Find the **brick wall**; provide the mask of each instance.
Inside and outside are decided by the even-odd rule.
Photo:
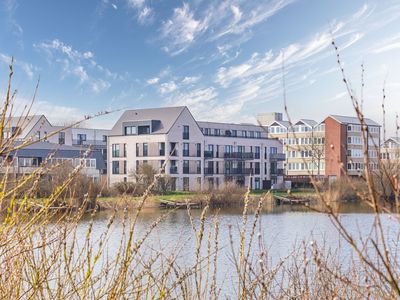
[[[343,173],[341,169],[341,162],[345,168],[347,165],[346,150],[347,128],[345,124],[341,124],[332,118],[328,116],[325,120],[325,127],[326,131],[325,136],[326,145],[325,150],[325,176],[336,176],[337,178],[341,177]]]

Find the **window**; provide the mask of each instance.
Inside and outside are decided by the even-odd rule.
[[[112,161],[112,174],[119,174],[119,161]]]
[[[242,131],[242,137],[245,137],[246,139],[247,135],[247,131]]]
[[[231,132],[232,137],[237,137],[237,130],[232,130],[232,134]]]
[[[181,155],[185,156],[189,156],[189,143],[183,143],[183,154]]]
[[[120,153],[120,145],[118,144],[112,144],[112,157],[119,157]]]
[[[260,178],[255,178],[255,190],[260,190]]]
[[[250,138],[254,138],[254,131],[249,131]]]
[[[255,162],[255,169],[254,174],[259,175],[260,173],[260,162]]]
[[[125,126],[124,129],[124,135],[135,135],[137,134],[136,127],[134,126]]]
[[[77,134],[77,143],[78,145],[82,145],[83,143],[83,142],[87,141],[87,137],[86,134]]]
[[[147,143],[143,143],[143,156],[148,156],[148,144]]]
[[[187,160],[183,160],[183,174],[189,174],[189,161]]]
[[[150,126],[138,126],[137,131],[139,135],[146,134],[150,134]]]
[[[216,136],[220,136],[220,129],[214,129],[214,135]]]
[[[176,160],[171,160],[170,170],[170,174],[176,174],[178,173],[178,169],[177,162]]]
[[[270,147],[270,154],[277,154],[277,147]]]
[[[189,178],[187,177],[183,177],[183,190],[185,191],[189,191]]]
[[[260,159],[260,147],[259,146],[255,146],[255,159]]]
[[[257,131],[256,133],[255,131],[255,137],[257,138],[261,138],[261,132]]]
[[[39,131],[37,131],[35,135],[36,139],[39,140],[40,140],[41,136],[41,132]]]
[[[159,145],[159,154],[160,156],[164,156],[165,154],[165,142],[160,142]]]
[[[201,161],[199,160],[197,161],[196,162],[196,170],[197,174],[201,174]]]
[[[102,140],[103,142],[107,142],[107,135],[103,135],[102,138]]]
[[[188,138],[189,140],[189,127],[188,125],[184,125],[183,128],[183,139],[187,140]]]
[[[58,143],[61,145],[65,144],[65,132],[59,132],[58,137]]]
[[[196,153],[197,157],[201,157],[201,145],[202,144],[198,143],[196,145]]]
[[[171,142],[170,145],[170,155],[173,156],[177,156],[177,143],[173,142]]]

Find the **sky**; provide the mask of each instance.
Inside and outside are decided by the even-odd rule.
[[[197,120],[255,123],[255,115],[263,112],[284,111],[284,93],[291,119],[306,118],[321,121],[329,114],[354,115],[331,42],[333,37],[338,46],[341,60],[352,89],[359,99],[363,98],[363,109],[365,116],[382,123],[382,103],[384,87],[387,130],[390,135],[395,133],[396,113],[400,111],[400,1],[386,0],[376,1],[264,0],[195,0],[191,1],[159,0],[74,0],[64,1],[42,0],[33,1],[1,0],[0,5],[0,96],[6,92],[9,60],[14,57],[14,73],[13,88],[17,89],[16,110],[31,101],[37,81],[40,77],[39,89],[32,112],[45,114],[52,123],[61,124],[103,111],[117,111],[109,115],[96,118],[87,125],[110,129],[124,109],[187,105]]]

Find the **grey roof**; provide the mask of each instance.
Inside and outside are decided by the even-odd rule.
[[[10,153],[12,156],[23,157],[40,157],[44,159],[48,158],[50,155],[55,158],[80,158],[84,156],[88,148],[82,148],[73,146],[65,145],[61,145],[53,143],[45,142],[37,142]],[[88,158],[92,158],[96,159],[96,169],[105,169],[106,167],[104,159],[100,151],[92,149],[87,155]],[[20,145],[21,143],[19,142],[15,145]]]
[[[289,128],[290,126],[290,122],[288,121],[278,121],[274,120],[276,121],[270,122],[272,123],[267,126],[272,126],[272,124],[276,123],[282,126],[282,127]]]
[[[329,117],[331,117],[340,123],[345,124],[360,124],[360,122],[358,118],[356,117],[345,116],[337,115],[329,115]],[[366,118],[364,118],[364,121],[366,125],[371,126],[378,126],[380,127],[381,125],[374,121],[370,119]]]
[[[246,123],[231,123],[217,122],[203,121],[199,121],[196,123],[200,126],[199,127],[203,128],[207,127],[208,128],[217,128],[226,125],[228,125],[237,129],[241,129],[242,128],[247,130],[251,129],[258,130],[263,130],[265,129],[264,126],[256,124]]]
[[[318,124],[315,120],[309,119],[300,119],[296,124],[299,122],[301,122],[311,127],[313,127],[317,125]]]
[[[6,118],[5,123],[6,128],[8,129],[12,127],[20,127],[22,131],[19,135],[20,138],[23,138],[27,136],[27,135],[32,129],[39,121],[42,117],[46,118],[45,117],[44,115],[33,115],[29,116],[20,116],[10,117]]]
[[[177,107],[172,107],[152,108],[148,109],[126,110],[113,127],[109,135],[121,135],[122,129],[122,123],[126,122],[135,121],[147,121],[156,120],[161,122],[157,128],[153,128],[153,132],[150,134],[164,134],[169,132],[169,131],[184,109],[187,109],[186,106],[181,106]]]
[[[400,137],[391,137],[387,139],[384,143],[384,144],[390,141],[392,141],[400,145]]]

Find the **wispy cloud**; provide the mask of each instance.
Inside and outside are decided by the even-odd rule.
[[[252,28],[266,20],[287,6],[294,2],[294,0],[274,0],[262,3],[253,1],[229,0],[224,1],[214,1],[204,8],[197,6],[195,1],[191,7],[188,3],[183,3],[183,5],[174,9],[173,14],[168,20],[163,22],[161,29],[161,37],[167,44],[162,48],[168,53],[174,56],[183,52],[200,39],[205,43],[215,42],[224,37],[234,35],[236,39],[242,42],[246,41],[251,35],[249,32]]]
[[[130,10],[134,11],[137,20],[139,24],[144,25],[148,25],[152,23],[154,18],[154,12],[150,5],[147,5],[145,0],[127,0],[127,5]]]
[[[388,38],[381,42],[371,50],[372,53],[376,53],[377,54],[381,53],[398,49],[400,49],[400,34],[397,34],[393,36],[389,38]]]
[[[201,76],[185,76],[183,80],[182,79],[182,84],[193,84],[197,82],[201,79]]]
[[[175,8],[172,18],[171,18],[164,22],[161,29],[162,37],[168,40],[168,44],[163,49],[172,55],[176,55],[182,52],[188,48],[196,38],[200,34],[207,28],[207,20],[197,20],[194,16],[194,14],[187,3],[184,3],[182,7]]]
[[[177,90],[178,87],[174,81],[170,81],[168,82],[167,82],[160,84],[159,89],[160,94],[165,94],[173,92],[173,91]]]
[[[15,17],[15,13],[18,7],[18,4],[16,0],[5,0],[3,3],[4,9],[6,13],[6,21],[11,31],[16,37],[18,39],[18,43],[21,48],[23,48],[23,30],[22,28],[17,21]]]
[[[158,83],[160,79],[159,77],[155,77],[151,78],[146,81],[148,85],[153,85]]]
[[[29,79],[32,79],[34,75],[34,74],[37,70],[36,66],[35,68],[31,63],[29,63],[15,59],[14,60],[14,65],[18,67],[27,75]],[[6,64],[10,64],[12,60],[12,57],[8,55],[1,53],[0,54],[0,61]]]
[[[34,44],[34,47],[46,53],[51,61],[57,62],[62,66],[63,72],[62,78],[66,75],[71,75],[79,79],[80,85],[88,85],[93,93],[99,93],[108,90],[112,84],[108,80],[124,80],[124,76],[118,74],[111,71],[107,68],[97,63],[97,62],[94,58],[94,54],[90,51],[84,51],[82,52],[75,49],[71,46],[57,39],[55,39],[49,42],[42,42],[38,44]]]

